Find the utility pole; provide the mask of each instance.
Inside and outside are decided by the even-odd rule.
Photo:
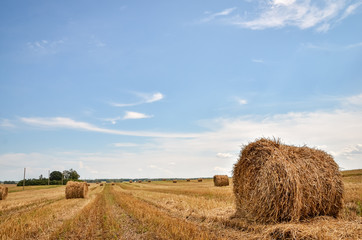
[[[50,185],[50,170],[48,170],[48,185]]]
[[[24,172],[23,185],[23,191],[25,188],[25,180],[26,168],[24,168]]]

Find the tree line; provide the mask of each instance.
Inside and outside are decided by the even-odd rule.
[[[44,178],[41,174],[38,179],[32,178],[34,179],[25,179],[25,186],[40,185],[65,185],[69,180],[75,181],[79,180],[80,176],[77,172],[76,170],[70,169],[69,170],[65,170],[62,172],[58,171],[54,171],[50,173],[49,178]],[[20,180],[17,185],[18,186],[23,186],[24,182],[24,180]]]

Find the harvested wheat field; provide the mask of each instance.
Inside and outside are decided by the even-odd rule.
[[[91,184],[86,198],[65,199],[65,186],[54,186],[50,188],[44,186],[35,188],[27,187],[22,192],[22,187],[9,186],[9,193],[7,198],[0,202],[0,233],[1,239],[347,239],[362,239],[362,169],[342,177],[344,185],[344,204],[337,218],[330,216],[320,216],[295,221],[276,223],[266,223],[251,222],[246,219],[235,217],[236,207],[232,180],[229,186],[215,187],[213,179],[203,179],[203,182],[195,182],[179,181],[176,185],[171,181],[153,181],[148,184],[132,184],[125,182],[114,185],[106,184],[102,187],[96,184]]]

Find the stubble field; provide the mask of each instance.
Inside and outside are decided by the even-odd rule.
[[[83,199],[65,199],[65,186],[51,187],[46,186],[38,187],[26,187],[24,191],[19,187],[9,185],[9,194],[6,200],[0,201],[0,233],[1,239],[362,239],[362,174],[360,170],[356,172],[344,172],[345,196],[345,205],[338,219],[323,216],[297,223],[285,223],[266,225],[246,222],[242,219],[232,217],[235,210],[232,185],[225,187],[214,187],[212,179],[205,179],[202,183],[195,180],[190,182],[182,181],[175,183],[171,181],[159,181],[155,182],[106,184],[102,186],[91,184],[87,198]]]

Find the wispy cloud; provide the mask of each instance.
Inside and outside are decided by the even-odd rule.
[[[101,120],[108,122],[109,122],[114,125],[118,122],[117,121],[121,120],[121,117],[117,117],[113,118],[105,118]]]
[[[138,101],[133,103],[117,103],[113,102],[109,103],[113,106],[118,107],[125,107],[134,106],[146,103],[151,103],[162,100],[164,97],[164,95],[162,93],[158,92],[156,93],[151,94],[139,93],[135,93],[141,100]]]
[[[252,62],[257,63],[264,63],[264,60],[262,59],[252,59]]]
[[[0,127],[3,128],[14,128],[16,127],[15,124],[14,124],[8,119],[0,119]]]
[[[248,103],[246,99],[241,98],[237,97],[234,97],[235,101],[240,105],[246,105]]]
[[[105,128],[101,128],[86,122],[81,122],[68,118],[58,117],[53,118],[20,118],[21,121],[27,124],[39,127],[52,128],[61,128],[79,130],[102,133],[120,135],[134,136],[145,137],[150,137],[173,138],[189,138],[196,137],[198,134],[179,133],[181,134],[175,133],[147,132],[148,131],[126,131],[110,129]]]
[[[340,51],[353,50],[353,49],[362,47],[362,42],[356,42],[358,43],[354,43],[346,45],[327,44],[322,44],[306,43],[302,43],[301,46],[304,49],[314,49],[314,50],[335,52]]]
[[[204,18],[200,21],[203,22],[208,22],[213,20],[218,17],[223,16],[227,16],[231,14],[234,10],[236,10],[235,6],[234,8],[231,8],[225,9],[219,12],[215,13],[206,12],[204,13],[208,16]]]
[[[147,115],[143,113],[128,111],[126,111],[125,116],[123,118],[124,120],[129,119],[140,119],[151,118],[154,116],[150,115]]]
[[[113,145],[116,147],[136,147],[141,146],[139,144],[131,143],[114,143]]]
[[[316,31],[321,32],[325,32],[329,30],[332,25],[344,19],[353,14],[362,3],[360,0],[357,3],[349,4],[350,0],[337,0],[333,1],[327,0],[314,1],[306,0],[262,0],[260,1],[255,1],[255,4],[259,4],[256,14],[251,14],[247,13],[243,16],[237,15],[231,15],[231,11],[224,15],[216,15],[218,16],[223,16],[215,19],[216,16],[207,18],[208,21],[217,20],[221,21],[226,24],[233,25],[254,30],[260,30],[270,28],[280,28],[288,26],[294,26],[302,29],[315,28]],[[254,16],[258,16],[252,19],[248,16]]]
[[[60,40],[40,40],[32,42],[28,42],[27,45],[28,48],[33,51],[38,53],[47,54],[54,54],[60,51],[60,46],[64,44],[66,40],[67,39],[62,39]]]

